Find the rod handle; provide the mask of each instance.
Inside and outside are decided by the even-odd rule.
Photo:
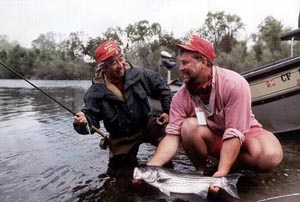
[[[104,138],[110,142],[111,141],[108,136],[108,134],[107,136],[104,132],[92,125],[91,128],[100,135]]]

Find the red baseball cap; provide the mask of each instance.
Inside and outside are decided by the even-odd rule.
[[[97,62],[100,64],[101,63],[110,57],[114,55],[119,53],[121,50],[119,46],[113,41],[111,40],[109,40],[99,45],[95,52]]]
[[[215,57],[216,57],[215,52],[213,45],[213,44],[202,38],[196,35],[192,35],[190,38],[189,42],[183,45],[181,44],[177,44],[176,47],[192,51],[198,52],[205,56],[206,57],[212,62],[214,61]]]

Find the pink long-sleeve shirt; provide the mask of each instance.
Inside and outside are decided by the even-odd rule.
[[[223,136],[223,140],[229,138],[238,137],[242,143],[245,134],[252,126],[262,127],[255,118],[251,109],[251,94],[248,82],[239,74],[233,71],[214,66],[212,70],[213,75],[211,92],[209,100],[209,104],[210,110],[207,110],[199,97],[190,94],[185,85],[180,88],[174,96],[172,100],[170,111],[169,123],[166,128],[166,134],[181,135],[181,127],[185,119],[191,117],[196,117],[195,109],[204,112],[207,125],[216,135]]]

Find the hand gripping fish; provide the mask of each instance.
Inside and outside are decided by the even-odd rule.
[[[139,180],[143,180],[149,184],[157,188],[166,195],[170,196],[170,192],[177,193],[193,193],[198,195],[204,199],[208,198],[207,197],[208,191],[210,186],[215,186],[219,187],[224,190],[230,195],[235,198],[239,199],[236,184],[239,178],[243,174],[231,174],[224,177],[205,177],[201,175],[197,174],[191,174],[175,172],[175,171],[156,166],[147,166],[145,167],[137,167],[134,169],[133,178]]]

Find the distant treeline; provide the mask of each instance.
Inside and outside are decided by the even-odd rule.
[[[203,25],[194,30],[189,30],[183,38],[175,38],[173,34],[165,31],[159,23],[151,23],[146,20],[142,20],[133,24],[130,24],[123,29],[119,27],[109,28],[99,36],[94,38],[90,37],[86,40],[84,32],[70,33],[68,37],[62,40],[58,41],[55,33],[51,32],[45,34],[41,34],[38,38],[32,41],[30,49],[23,47],[17,42],[10,42],[8,36],[4,35],[0,35],[0,61],[13,68],[25,77],[31,79],[91,79],[95,65],[94,54],[95,50],[99,44],[108,39],[116,40],[123,47],[126,57],[132,64],[149,68],[159,71],[162,75],[166,76],[166,70],[160,67],[160,54],[161,50],[168,51],[176,57],[176,44],[187,40],[192,33],[195,33],[214,43],[217,54],[217,58],[214,63],[220,66],[240,72],[242,72],[290,56],[290,43],[285,41],[280,41],[279,34],[292,29],[284,27],[281,22],[270,16],[266,17],[258,27],[258,33],[251,34],[245,39],[240,36],[244,29],[244,24],[239,16],[227,14],[223,12],[219,12],[213,13],[209,12]],[[0,66],[0,79],[12,79],[17,77]],[[180,78],[179,70],[176,68],[172,70],[172,78]],[[300,47],[298,41],[294,46],[294,54],[300,54]]]

